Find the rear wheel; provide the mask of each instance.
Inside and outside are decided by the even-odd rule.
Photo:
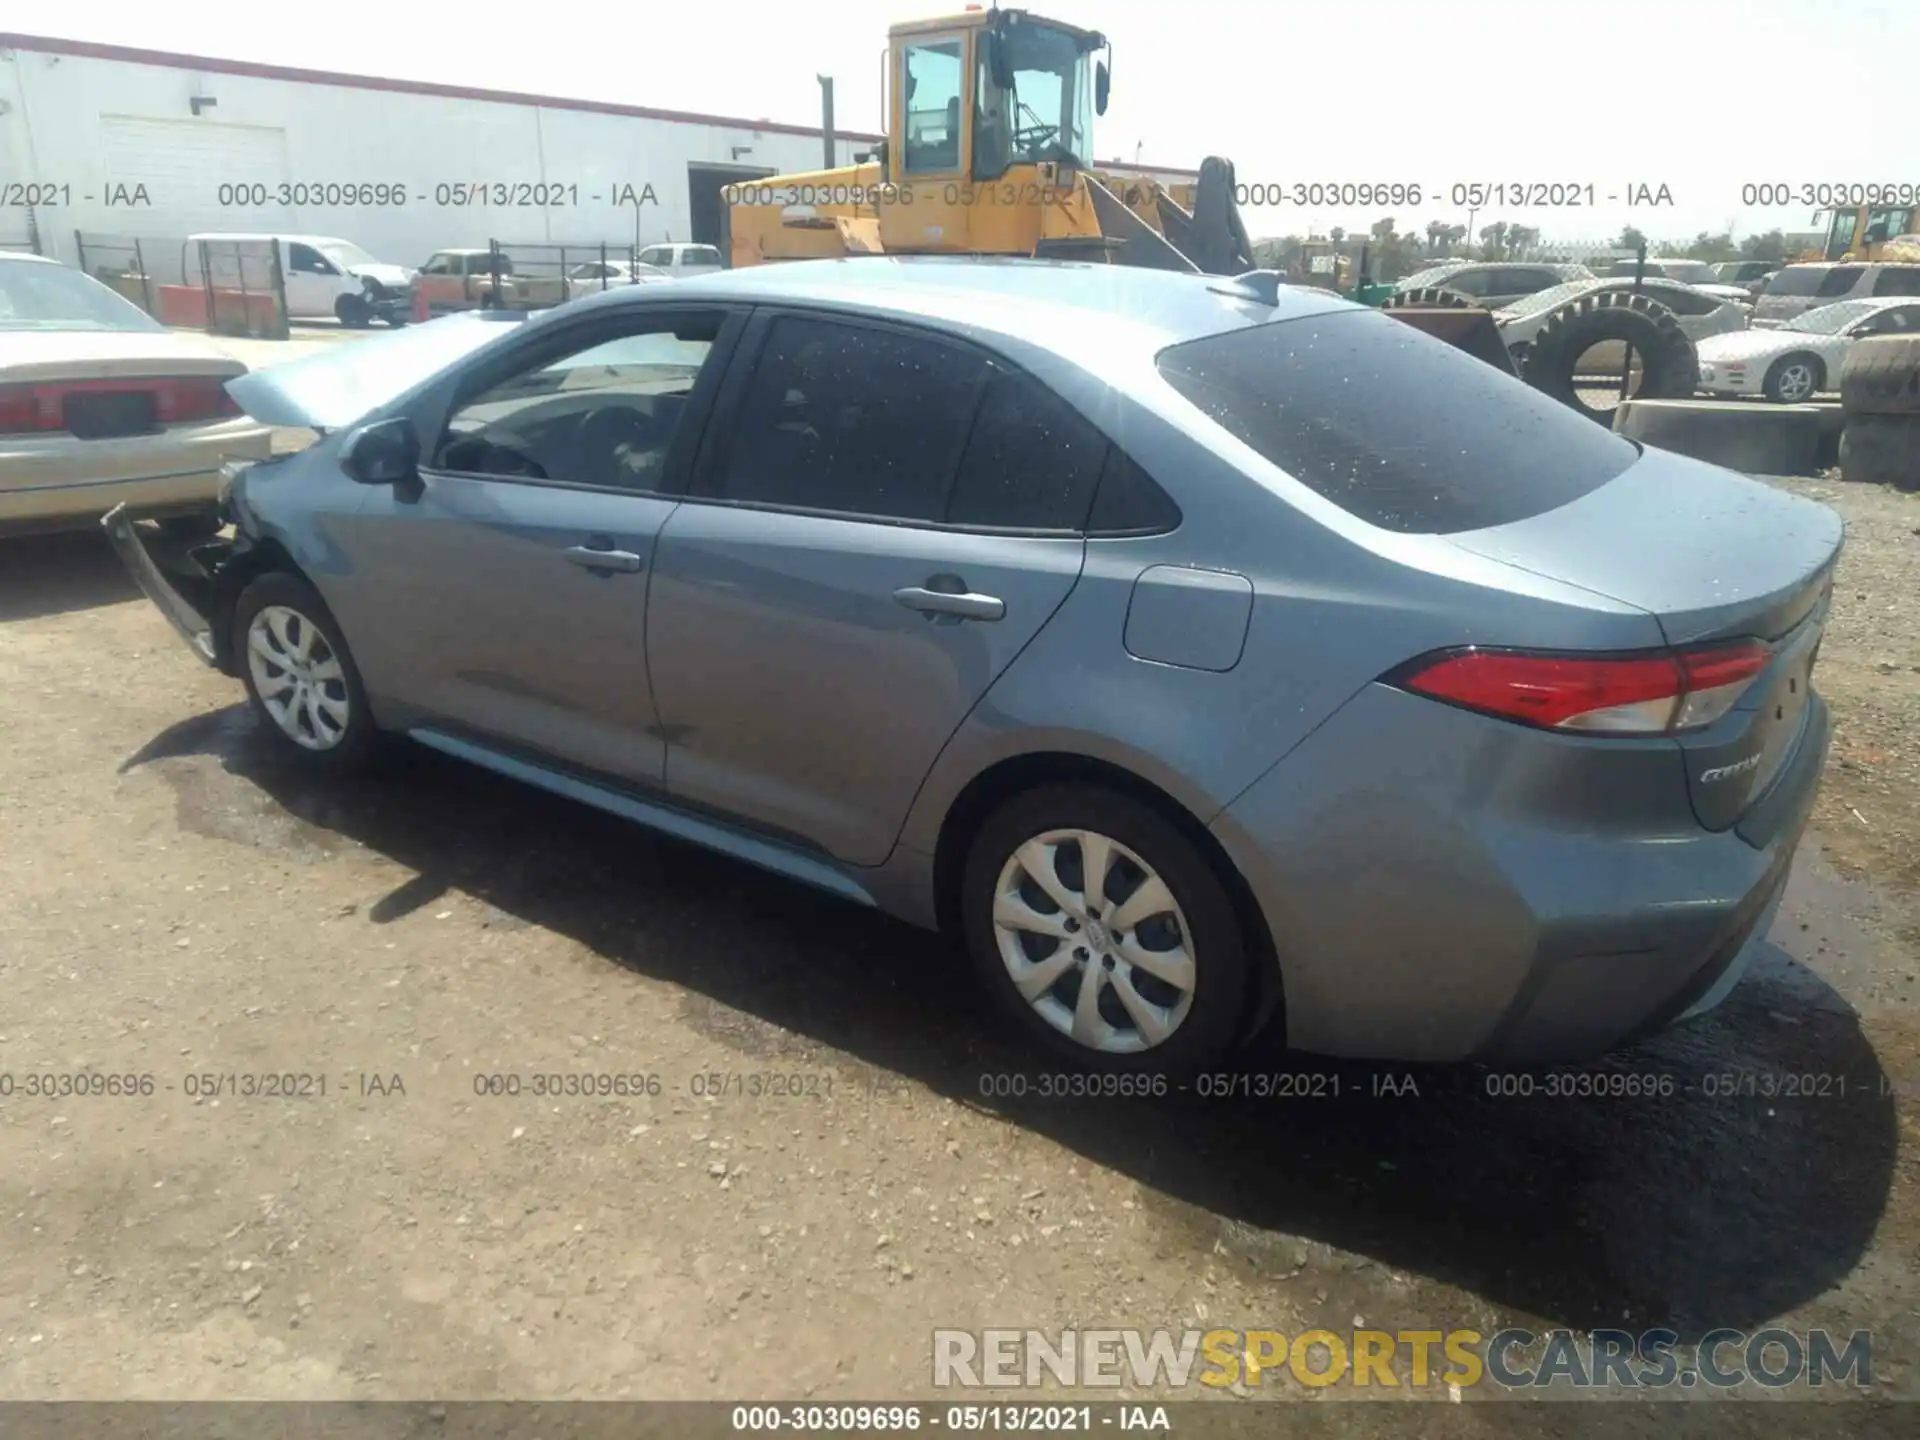
[[[1026,1035],[1069,1062],[1097,1071],[1188,1072],[1222,1059],[1238,1033],[1249,994],[1249,956],[1232,903],[1204,853],[1176,826],[1142,801],[1095,785],[1044,786],[1014,797],[988,818],[972,841],[962,881],[961,907],[967,948],[994,1001]]]
[[[260,576],[245,588],[236,603],[232,631],[238,651],[239,669],[252,706],[280,755],[308,766],[340,773],[359,768],[369,759],[377,736],[362,682],[338,626],[317,592],[304,580],[282,571]]]
[[[1770,366],[1763,383],[1763,394],[1773,403],[1795,404],[1810,400],[1824,381],[1824,367],[1816,356],[1803,353],[1795,353],[1780,357]]]

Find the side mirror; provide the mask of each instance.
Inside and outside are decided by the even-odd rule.
[[[1094,106],[1096,114],[1104,115],[1107,109],[1110,91],[1110,73],[1108,65],[1103,61],[1096,64],[1094,79]]]
[[[412,423],[404,418],[392,418],[365,426],[349,436],[341,451],[340,464],[349,477],[358,483],[369,485],[391,485],[403,483],[416,477],[419,460],[419,443]]]
[[[1014,89],[1015,77],[1002,34],[997,30],[988,30],[982,38],[986,48],[986,66],[989,76],[996,87],[1004,91]]]

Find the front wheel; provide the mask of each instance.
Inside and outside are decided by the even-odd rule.
[[[363,296],[350,294],[341,296],[336,304],[336,316],[340,323],[347,328],[362,329],[369,327],[374,317],[373,308]]]
[[[369,757],[377,734],[360,676],[338,627],[318,593],[300,577],[276,571],[256,579],[241,593],[235,608],[232,631],[249,700],[276,749],[285,758],[319,769],[342,772],[360,768]]]
[[[1763,391],[1766,399],[1774,403],[1795,404],[1810,400],[1823,380],[1822,367],[1815,357],[1802,354],[1792,354],[1780,358],[1769,368],[1763,383]]]
[[[1105,1071],[1186,1073],[1223,1059],[1238,1035],[1250,986],[1247,949],[1229,894],[1196,842],[1151,807],[1127,795],[1095,785],[1044,786],[1011,799],[985,821],[972,843],[962,882],[962,914],[968,951],[996,1004],[1036,1042],[1080,1067]]]

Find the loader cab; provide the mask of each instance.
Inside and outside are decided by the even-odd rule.
[[[1093,55],[1107,46],[1102,35],[1018,11],[972,9],[960,16],[895,26],[890,33],[888,182],[919,188],[931,181],[958,192],[970,182],[1000,180],[1017,167],[1049,163],[1084,170],[1092,167],[1092,117],[1105,109],[1108,66]]]

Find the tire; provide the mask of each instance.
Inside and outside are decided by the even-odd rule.
[[[1849,414],[1920,415],[1920,333],[1871,337],[1852,344],[1840,373],[1840,390],[1843,409]]]
[[[372,756],[377,734],[363,684],[339,627],[319,594],[303,578],[277,571],[260,576],[246,586],[236,601],[232,627],[235,662],[253,709],[278,756],[308,768],[345,774],[364,767]],[[273,687],[275,678],[299,675],[295,663],[276,663],[275,655],[298,661],[304,651],[310,687],[291,704],[279,703],[287,691]]]
[[[368,329],[374,317],[372,308],[362,295],[342,295],[336,302],[336,317],[343,326],[354,329]]]
[[[1379,308],[1385,309],[1426,308],[1475,308],[1477,303],[1474,299],[1460,292],[1448,289],[1443,286],[1425,286],[1402,292],[1397,292],[1387,298]]]
[[[1595,344],[1607,340],[1625,341],[1641,356],[1642,380],[1636,399],[1676,399],[1692,397],[1699,382],[1697,352],[1670,309],[1646,295],[1623,290],[1605,290],[1578,296],[1554,311],[1536,337],[1523,377],[1527,383],[1600,423],[1610,423],[1613,409],[1592,407],[1579,397],[1575,383],[1578,360]]]
[[[1767,401],[1778,404],[1796,404],[1810,401],[1826,380],[1824,363],[1817,356],[1804,352],[1794,352],[1779,358],[1770,365],[1763,382],[1763,394]]]
[[[1838,454],[1843,480],[1867,483],[1885,483],[1905,492],[1920,491],[1920,415],[1882,415],[1856,414],[1847,416]]]
[[[1253,997],[1248,948],[1228,892],[1204,852],[1174,824],[1140,800],[1094,784],[1045,785],[1015,796],[986,818],[969,847],[961,884],[960,911],[967,950],[995,1005],[1035,1043],[1078,1068],[1115,1073],[1187,1073],[1223,1059],[1239,1036]],[[1086,854],[1075,837],[1084,833],[1111,841],[1105,901],[1098,918],[1074,912]],[[1043,852],[1067,905],[1049,897],[1019,858],[1023,848],[1054,836]],[[1066,964],[1054,986],[1030,1002],[1014,979],[1014,965],[1031,966],[1041,982],[1053,961]],[[1127,918],[1126,905],[1148,888],[1144,873],[1160,879],[1173,907]],[[1075,1039],[1076,1006],[1093,976],[1096,1019],[1088,1027],[1108,1048]],[[1185,988],[1154,975],[1130,956],[1160,954],[1168,976],[1183,968],[1172,962],[1174,944],[1187,956]],[[1167,1030],[1157,1040],[1121,999],[1124,985]],[[996,920],[997,906],[1009,897],[1036,926],[1004,926]],[[1149,928],[1110,937],[1104,928],[1116,915]]]

